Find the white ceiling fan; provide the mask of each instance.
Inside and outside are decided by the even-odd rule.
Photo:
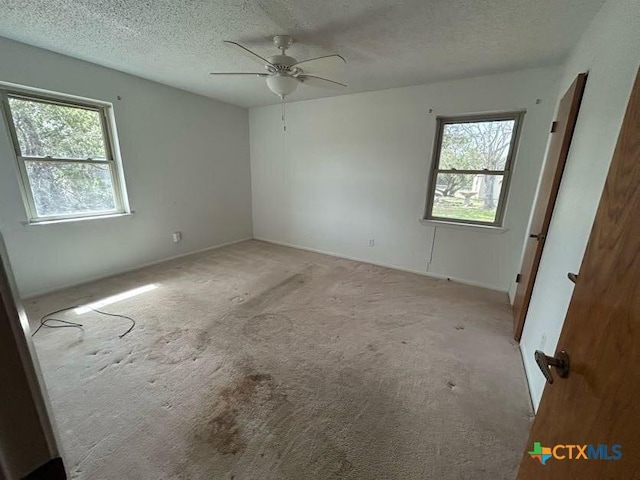
[[[240,75],[244,76],[251,75],[266,78],[267,85],[271,91],[282,98],[294,92],[300,83],[325,88],[335,88],[340,89],[348,86],[346,84],[318,76],[320,73],[338,70],[346,65],[346,61],[342,56],[335,54],[299,61],[290,56],[286,55],[286,50],[293,44],[293,38],[288,35],[278,35],[273,38],[275,46],[281,50],[281,54],[275,55],[267,59],[236,42],[230,41],[223,41],[226,44],[264,66],[266,72],[251,73],[239,72],[219,73],[215,72],[210,74],[219,76]]]

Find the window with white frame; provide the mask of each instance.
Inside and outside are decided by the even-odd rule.
[[[3,108],[16,155],[25,205],[30,222],[37,222],[100,216],[127,213],[127,208],[121,166],[115,153],[116,147],[112,134],[109,106],[97,102],[93,104],[57,97],[6,90],[0,90]]]
[[[452,117],[438,117],[432,168],[426,207],[425,219],[458,223],[497,226],[502,226],[508,193],[511,173],[524,112]]]

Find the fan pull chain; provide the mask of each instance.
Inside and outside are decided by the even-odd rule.
[[[285,97],[284,95],[280,98],[282,98],[282,104],[281,102],[282,108],[282,112],[281,117],[283,125],[283,129],[286,133],[286,116],[285,101]]]

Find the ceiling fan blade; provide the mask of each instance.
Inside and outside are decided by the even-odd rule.
[[[301,69],[306,73],[320,73],[338,70],[346,65],[346,60],[341,56],[337,54],[329,55],[305,60],[299,62],[293,66]]]
[[[240,72],[211,72],[210,75],[219,76],[251,76],[266,77],[270,75],[266,73],[262,73]]]
[[[337,89],[341,89],[343,87],[347,87],[348,85],[335,81],[316,76],[303,74],[296,77],[300,80],[305,84],[323,88]]]
[[[271,62],[270,62],[265,58],[252,51],[236,42],[230,41],[222,41],[224,43],[238,51],[244,55],[263,65],[273,66]]]

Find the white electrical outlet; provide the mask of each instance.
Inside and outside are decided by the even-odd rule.
[[[368,244],[369,247],[374,247],[375,245],[375,239],[369,239]]]
[[[182,238],[182,235],[180,231],[179,231],[172,233],[173,242],[176,243],[180,242]]]

